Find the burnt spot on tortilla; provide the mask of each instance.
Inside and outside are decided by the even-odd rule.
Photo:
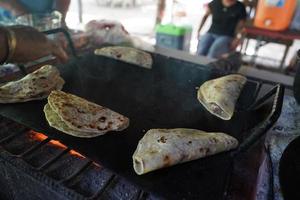
[[[167,139],[163,136],[158,139],[160,140],[156,140],[160,143],[166,143]]]
[[[117,58],[121,58],[122,56],[123,55],[119,53],[117,54],[116,55]]]
[[[210,153],[210,149],[208,148],[206,148],[206,155]]]
[[[62,107],[63,106],[70,107],[73,107],[73,105],[69,103],[63,103]]]
[[[89,124],[89,127],[93,129],[96,128],[95,125],[91,124]],[[97,128],[98,130],[98,127]]]
[[[106,130],[98,126],[97,129],[100,131]]]
[[[120,117],[118,117],[118,121],[119,119],[122,123],[124,120],[124,119]]]
[[[105,122],[106,121],[106,117],[103,116],[98,119],[100,122]]]
[[[169,156],[167,154],[166,157],[165,155],[163,159],[164,167],[167,167],[171,165],[171,161]]]
[[[188,144],[192,144],[192,141],[188,141]]]
[[[77,126],[77,125],[75,122],[71,122],[71,123],[73,126]],[[66,118],[67,120],[69,119],[67,118]]]
[[[111,122],[108,122],[107,128],[109,129],[113,128],[112,127],[113,122],[109,121]]]
[[[43,77],[43,76],[38,79],[46,79],[46,77]]]

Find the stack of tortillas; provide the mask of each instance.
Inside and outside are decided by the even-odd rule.
[[[77,96],[60,91],[52,91],[48,98],[48,104],[45,105],[44,110],[45,115],[49,125],[63,132],[73,136],[87,138],[95,137],[106,133],[110,131],[121,131],[125,129],[129,126],[129,119],[122,115],[109,109],[88,101],[84,99]]]
[[[60,74],[56,67],[50,65],[46,65],[31,73],[19,80],[10,82],[0,87],[0,103],[11,103],[24,102],[34,100],[38,100],[46,98],[52,90],[61,90],[65,82],[60,76]]]

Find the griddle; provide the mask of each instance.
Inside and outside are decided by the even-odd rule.
[[[221,76],[220,72],[208,67],[195,64],[156,54],[152,54],[154,63],[152,69],[147,69],[105,57],[88,54],[81,58],[72,60],[67,65],[58,66],[66,83],[63,90],[82,97],[123,114],[130,118],[130,126],[125,130],[90,139],[77,138],[62,133],[48,125],[42,109],[47,100],[13,104],[0,105],[0,114],[25,125],[30,128],[47,134],[50,138],[57,139],[86,155],[122,176],[146,191],[167,199],[225,199],[226,193],[235,157],[242,151],[246,150],[264,134],[275,122],[280,114],[283,97],[283,87],[278,85],[257,101],[257,97],[261,84],[249,79],[246,84],[237,103],[236,112],[231,120],[224,121],[212,115],[203,108],[197,99],[197,87],[207,80]],[[146,131],[152,128],[184,128],[193,128],[208,131],[221,131],[231,135],[238,139],[241,144],[238,149],[153,172],[140,176],[135,174],[132,163],[132,155],[136,148],[138,141],[142,138]]]

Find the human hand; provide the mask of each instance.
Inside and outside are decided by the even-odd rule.
[[[53,41],[48,39],[44,34],[31,27],[23,26],[11,26],[10,29],[15,32],[17,43],[15,51],[13,56],[10,61],[17,62],[25,62],[32,61],[51,54],[55,56],[58,60],[62,62],[66,62],[68,58],[68,56],[61,46],[57,43]]]
[[[233,39],[230,45],[230,50],[234,50],[241,44],[242,40],[240,38],[237,38]]]

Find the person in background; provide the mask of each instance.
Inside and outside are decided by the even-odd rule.
[[[46,36],[35,29],[31,27],[23,26],[10,26],[8,27],[0,26],[0,64],[7,62],[14,62],[23,63],[35,60],[42,57],[49,55],[53,55],[62,62],[66,62],[68,58],[66,53],[61,46],[60,46],[53,41],[46,38]]]
[[[8,17],[8,15],[7,11],[10,11],[12,17],[17,17],[21,15],[28,14],[39,14],[50,13],[55,10],[59,11],[62,15],[62,24],[65,25],[65,20],[68,9],[70,4],[70,0],[0,0],[0,8],[2,8],[2,10],[0,10],[0,14],[4,15],[6,16],[1,16],[4,17]]]
[[[247,16],[245,6],[240,1],[234,0],[213,0],[208,4],[206,12],[201,22],[198,30],[198,34],[199,40],[197,50],[197,54],[205,56],[212,58],[219,58],[233,50],[237,47],[240,41],[241,37],[241,32],[244,26],[245,22]],[[211,14],[212,18],[212,23],[207,33],[200,37],[200,32],[207,19]]]

